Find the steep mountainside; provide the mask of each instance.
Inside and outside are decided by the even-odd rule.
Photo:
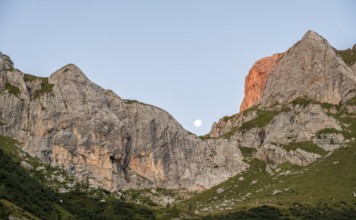
[[[238,148],[223,141],[214,141],[206,142],[189,133],[168,113],[156,107],[135,101],[122,99],[111,91],[103,89],[91,82],[82,72],[79,68],[71,64],[64,67],[54,73],[48,78],[42,78],[27,74],[15,69],[11,60],[8,56],[0,54],[0,64],[1,68],[0,79],[0,134],[14,138],[24,143],[24,150],[51,165],[63,168],[73,175],[87,182],[92,186],[99,187],[112,191],[131,188],[139,189],[161,187],[173,189],[185,189],[189,191],[194,191],[206,189],[244,170],[246,166],[242,159],[242,155]]]
[[[340,51],[332,48],[326,40],[313,31],[308,31],[301,40],[285,52],[258,60],[246,77],[245,97],[241,105],[241,112],[231,116],[226,116],[213,125],[210,133],[200,138],[188,132],[166,112],[156,107],[131,100],[124,100],[109,90],[105,90],[91,82],[77,66],[70,64],[60,69],[46,79],[23,73],[15,68],[10,58],[0,52],[0,157],[6,162],[16,152],[15,163],[23,167],[15,171],[22,174],[28,183],[40,178],[40,190],[48,192],[48,198],[34,200],[33,206],[20,205],[29,197],[20,195],[14,188],[14,177],[9,174],[8,169],[0,169],[0,217],[9,216],[9,208],[16,213],[27,211],[24,216],[42,216],[49,214],[65,219],[87,219],[86,208],[102,217],[118,219],[119,210],[139,218],[191,218],[204,216],[205,219],[356,219],[356,174],[356,57],[355,48]],[[86,185],[107,190],[101,193],[101,200],[80,193],[90,193],[91,189],[81,190],[75,189],[74,182],[78,179]],[[131,206],[121,201],[117,203],[119,197],[145,206]],[[187,194],[181,191],[198,192],[187,199]],[[43,171],[43,167],[54,169],[53,173]],[[26,177],[25,168],[35,180]],[[83,201],[86,205],[82,207],[75,205]],[[36,161],[32,156],[36,157],[47,165]],[[37,209],[44,203],[44,210]],[[64,199],[64,203],[58,203],[58,199]],[[32,190],[37,197],[39,191]],[[72,195],[74,189],[77,194]]]
[[[356,76],[349,67],[329,44],[326,40],[316,33],[312,31],[308,31],[300,41],[285,53],[285,55],[271,73],[268,78],[260,103],[263,105],[270,105],[276,102],[281,103],[287,103],[298,97],[306,97],[315,101],[333,104],[339,104],[351,98],[356,95]]]
[[[203,139],[225,139],[235,143],[240,149],[248,166],[246,171],[184,202],[182,206],[187,207],[203,215],[210,213],[220,214],[235,211],[231,214],[210,218],[225,219],[243,218],[260,219],[352,219],[356,217],[354,206],[356,199],[354,171],[355,167],[356,129],[356,74],[353,54],[353,50],[338,51],[331,47],[328,42],[315,32],[308,31],[300,41],[282,55],[276,62],[272,62],[270,57],[257,61],[246,78],[244,101],[241,106],[244,111],[231,116],[226,116],[214,124],[209,134]]]

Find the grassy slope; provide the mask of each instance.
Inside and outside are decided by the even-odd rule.
[[[278,171],[273,175],[266,173],[266,165],[262,161],[248,159],[251,166],[249,170],[226,181],[177,205],[164,209],[160,207],[153,207],[147,208],[112,199],[105,202],[100,202],[100,198],[94,199],[86,194],[79,191],[59,195],[47,188],[40,182],[36,181],[37,177],[32,180],[21,181],[32,185],[31,181],[39,187],[39,194],[29,194],[27,200],[32,202],[31,198],[37,197],[51,205],[40,206],[40,210],[33,210],[18,203],[16,199],[6,198],[3,193],[1,194],[4,183],[4,178],[0,176],[0,218],[8,213],[10,209],[14,213],[29,213],[42,216],[36,212],[44,212],[48,215],[59,216],[63,219],[123,219],[127,218],[134,219],[170,219],[187,212],[192,217],[195,210],[201,215],[207,213],[214,214],[214,216],[206,216],[205,219],[234,219],[238,218],[259,219],[271,218],[276,219],[325,219],[326,214],[331,219],[349,219],[356,216],[356,171],[356,145],[353,141],[350,147],[339,149],[332,154],[306,167],[300,167],[286,163],[280,165]],[[19,156],[15,149],[20,143],[12,139],[0,136],[0,149],[4,150],[4,155],[10,156],[15,173],[23,174],[27,172],[18,166]],[[356,136],[356,118],[345,117],[343,106],[339,106],[336,114],[329,114],[344,124],[344,131],[339,132],[349,139]],[[306,151],[321,151],[311,143],[297,143],[290,146],[280,146],[288,150],[304,147]],[[247,147],[240,147],[243,154],[251,158],[255,150]],[[260,125],[259,121],[248,123],[248,128],[255,127]],[[271,116],[266,119],[267,124],[274,115],[266,110],[263,115]],[[6,193],[12,195],[11,186],[5,185]],[[333,133],[335,131],[327,129],[316,134]],[[351,99],[346,105],[355,105],[355,99]],[[44,198],[42,194],[44,191],[48,192]],[[5,166],[0,166],[0,171],[3,171]],[[39,162],[28,162],[32,165]],[[27,198],[22,195],[16,197]],[[2,157],[0,161],[6,161]],[[59,199],[64,203],[58,203]],[[325,155],[324,151],[319,153]]]
[[[270,175],[265,171],[265,164],[256,160],[250,161],[251,166],[246,172],[231,178],[227,181],[220,184],[181,203],[182,207],[198,211],[202,214],[215,214],[213,219],[233,219],[240,218],[263,219],[264,214],[270,215],[269,218],[280,219],[327,219],[326,213],[329,219],[356,219],[356,144],[353,140],[348,147],[339,149],[329,155],[323,150],[310,142],[297,143],[279,146],[290,151],[298,148],[324,155],[324,158],[306,167],[300,167],[286,163],[280,165],[277,173]],[[310,104],[319,104],[326,109],[335,108],[337,112],[328,114],[341,122],[344,131],[338,131],[326,128],[316,134],[318,136],[329,133],[340,133],[349,140],[356,137],[356,116],[346,112],[347,106],[355,106],[356,98],[352,99],[340,106],[331,106],[324,103],[311,103],[301,98],[295,101],[294,105],[306,106]],[[242,152],[250,154],[249,149],[240,147]],[[205,219],[211,219],[208,215]],[[228,212],[232,214],[223,214]]]
[[[340,56],[341,56],[345,63],[351,66],[352,65],[356,62],[356,45],[354,45],[353,48],[348,49],[344,50],[339,50],[337,51]]]
[[[284,217],[293,218],[302,211],[306,217],[315,210],[329,212],[330,216],[336,215],[338,217],[351,214],[356,218],[356,212],[354,208],[356,205],[356,181],[356,146],[339,149],[327,157],[304,168],[296,166],[281,165],[281,174],[288,170],[292,172],[290,175],[283,175],[276,174],[271,176],[265,172],[265,165],[261,162],[256,160],[252,161],[252,165],[247,172],[231,178],[227,181],[209,190],[199,194],[180,204],[184,207],[189,207],[194,210],[203,210],[206,208],[213,214],[221,215],[221,218],[228,216],[222,213],[233,212],[238,216],[242,217],[250,214],[254,215],[256,210],[260,215],[263,211],[281,214],[280,218]],[[224,189],[223,193],[217,193],[218,188]],[[225,207],[224,208],[224,204],[229,204]],[[264,207],[268,204],[269,208]],[[279,211],[274,210],[276,207]],[[242,181],[240,177],[244,177]],[[204,215],[204,211],[200,213]]]

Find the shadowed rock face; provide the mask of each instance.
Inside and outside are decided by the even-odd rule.
[[[244,90],[245,95],[242,103],[240,107],[240,111],[247,109],[257,103],[260,99],[266,83],[268,76],[273,69],[276,65],[278,61],[284,54],[276,54],[269,57],[266,57],[259,60],[254,64],[245,79],[245,92]]]
[[[113,191],[118,189],[159,187],[197,191],[208,188],[221,182],[245,169],[246,164],[242,161],[243,157],[236,144],[225,141],[212,141],[206,142],[189,133],[168,113],[156,107],[134,101],[124,100],[111,91],[105,90],[91,82],[77,66],[70,64],[53,73],[48,79],[26,75],[15,69],[9,57],[1,55],[0,60],[1,71],[0,78],[0,121],[4,123],[0,128],[0,133],[18,139],[24,143],[24,150],[40,158],[49,164],[63,168],[72,174],[94,186]],[[18,93],[8,89],[9,84],[18,89]]]

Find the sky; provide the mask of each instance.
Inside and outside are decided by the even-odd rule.
[[[295,1],[273,0],[266,1],[208,0],[131,0],[101,1],[69,0],[51,1],[29,0],[0,0],[0,51],[10,56],[18,69],[24,72],[39,76],[48,76],[68,63],[74,63],[95,83],[106,89],[111,89],[123,99],[133,99],[157,106],[169,112],[186,129],[198,135],[203,135],[210,131],[212,124],[224,116],[238,113],[244,92],[244,80],[255,61],[266,56],[285,51],[300,39],[309,30],[314,30],[325,38],[337,49],[348,49],[356,43],[356,0],[303,0]],[[193,125],[196,119],[200,119],[203,123],[198,129]]]

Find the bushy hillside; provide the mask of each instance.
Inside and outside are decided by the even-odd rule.
[[[20,151],[17,147],[20,143],[8,137],[0,136],[0,219],[6,219],[10,216],[31,219],[156,219],[155,213],[145,207],[136,205],[130,204],[118,199],[107,199],[110,197],[98,196],[95,199],[91,194],[86,191],[86,185],[77,184],[72,191],[60,194],[51,189],[45,184],[44,179],[40,172],[26,170],[19,164],[24,164],[23,159],[16,153]],[[96,191],[97,195],[100,195],[101,191]],[[27,164],[27,168],[33,165]],[[33,157],[32,161],[37,161]]]

